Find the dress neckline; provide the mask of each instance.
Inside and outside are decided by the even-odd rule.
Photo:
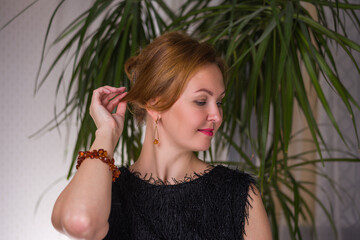
[[[167,183],[159,179],[156,179],[149,174],[144,176],[141,176],[141,174],[137,172],[130,171],[128,166],[122,167],[121,171],[123,175],[124,171],[129,175],[129,176],[137,181],[142,184],[154,187],[170,187],[168,188],[182,186],[193,183],[196,183],[203,180],[205,178],[206,178],[213,173],[215,169],[219,168],[220,165],[215,166],[213,165],[208,165],[210,166],[203,171],[204,172],[199,173],[195,172],[190,176],[185,176],[183,180],[179,180],[173,179],[174,184]]]

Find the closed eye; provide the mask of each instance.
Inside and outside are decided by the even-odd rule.
[[[206,101],[195,101],[195,102],[198,106],[202,106],[206,104]]]

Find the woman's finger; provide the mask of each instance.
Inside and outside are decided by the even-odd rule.
[[[109,105],[108,104],[112,98],[113,98],[119,93],[108,93],[110,94],[106,94],[101,97],[101,101],[102,105],[107,106],[105,105]]]
[[[112,99],[105,105],[103,106],[110,112],[112,112],[117,105],[119,104],[124,96],[125,93],[121,93],[121,94],[116,96]]]
[[[102,98],[108,94],[111,92],[108,89],[104,88],[98,88],[93,91],[92,99],[91,103],[96,104],[100,104],[101,106]]]
[[[109,112],[112,112],[117,105],[121,100],[123,98],[123,94],[125,93],[121,93],[121,94],[115,96],[111,99],[109,101],[105,100],[102,104]]]
[[[101,101],[102,105],[106,106],[111,101],[118,95],[122,94],[126,89],[125,87],[121,87],[123,88],[119,88],[110,90],[109,89],[107,90],[111,91],[110,93],[102,96]]]
[[[125,114],[126,109],[127,105],[127,103],[125,102],[119,102],[117,106],[117,109],[115,114],[118,115],[122,116],[122,118]],[[121,99],[126,96],[127,92],[126,92],[122,94]]]
[[[98,111],[95,109],[105,108],[108,112],[107,105],[109,104],[109,100],[118,94],[124,91],[125,91],[126,88],[124,87],[120,88],[116,88],[107,86],[103,87],[101,87],[97,89],[94,90],[93,93],[90,108],[90,115],[93,116],[94,112],[94,111]],[[111,113],[112,109],[110,112]]]
[[[123,91],[127,88],[125,87],[119,87],[119,88],[107,85],[103,86],[103,88],[105,88],[113,92],[116,91]]]
[[[123,126],[125,117],[125,113],[127,105],[127,103],[126,102],[122,102],[120,101],[117,105],[117,109],[116,112],[112,114],[113,118],[114,118],[118,125],[119,126]],[[126,92],[121,95],[121,99],[123,99],[122,98],[126,96],[127,92]]]

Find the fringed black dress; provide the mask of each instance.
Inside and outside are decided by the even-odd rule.
[[[189,239],[193,240],[202,239],[243,239],[244,229],[247,217],[248,209],[251,203],[248,192],[255,183],[254,178],[248,174],[219,165],[193,179],[173,185],[153,184],[140,178],[125,167],[120,168],[121,174],[112,187],[112,201],[109,222],[109,231],[105,240],[132,239],[140,240],[155,239]]]

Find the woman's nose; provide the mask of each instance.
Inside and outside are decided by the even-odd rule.
[[[211,108],[211,111],[209,112],[208,119],[210,121],[217,122],[221,122],[222,120],[222,111],[221,106],[220,108],[217,104],[215,107]]]

